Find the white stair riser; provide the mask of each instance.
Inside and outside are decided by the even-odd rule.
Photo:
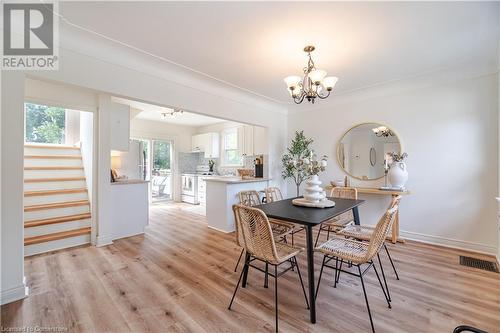
[[[24,231],[24,236],[25,238],[37,236],[50,234],[60,232],[73,230],[91,226],[91,219],[81,219],[83,220],[78,220],[59,223],[45,225],[41,226],[25,228]]]
[[[87,235],[82,235],[53,241],[36,244],[28,245],[24,247],[24,255],[27,256],[65,248],[82,245],[90,243],[90,234],[85,234]]]
[[[47,182],[25,183],[24,186],[24,191],[48,190],[68,189],[77,188],[86,188],[86,182],[83,180],[79,181],[71,181],[51,182]]]
[[[38,210],[34,211],[24,212],[24,221],[29,221],[43,219],[54,218],[62,216],[73,215],[78,214],[89,213],[90,211],[89,205],[82,205],[84,206],[79,206],[60,208],[50,209]]]
[[[71,149],[62,149],[40,148],[31,148],[25,147],[24,150],[24,154],[27,155],[80,155],[81,153],[79,148]]]
[[[74,177],[85,177],[83,169],[78,169],[76,170],[24,170],[24,178],[27,179],[53,178]]]
[[[60,158],[56,159],[38,158],[25,158],[24,161],[24,166],[27,167],[34,167],[41,166],[39,167],[52,166],[82,166],[82,160],[80,159],[64,159]]]
[[[56,203],[60,202],[71,201],[88,200],[88,195],[86,191],[84,192],[73,193],[63,194],[52,195],[34,196],[28,196],[24,197],[24,206],[36,205],[45,204]]]

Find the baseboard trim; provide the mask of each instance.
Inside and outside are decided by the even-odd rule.
[[[5,290],[4,289],[1,293],[0,300],[0,304],[2,305],[6,304],[25,298],[29,295],[29,287],[26,286],[26,282],[24,277],[23,282],[23,283],[15,287]]]
[[[100,247],[109,245],[113,244],[113,236],[97,236],[96,239],[96,247]]]
[[[438,236],[422,234],[414,232],[404,231],[400,232],[401,237],[406,239],[445,247],[462,250],[484,254],[494,256],[498,259],[496,247],[483,244],[454,239]]]
[[[224,230],[208,225],[208,228],[221,232],[226,233],[226,234],[234,232],[234,230],[230,231]]]

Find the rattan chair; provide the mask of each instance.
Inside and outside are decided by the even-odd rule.
[[[315,245],[316,247],[318,242],[320,235],[322,231],[327,231],[327,241],[330,237],[330,232],[336,232],[343,228],[347,225],[354,223],[354,217],[352,211],[349,211],[344,213],[321,224],[316,238]],[[357,199],[357,191],[355,188],[345,187],[334,187],[330,193],[330,197],[338,198],[353,199]]]
[[[269,187],[265,189],[266,204],[267,203],[271,203],[277,201],[283,200],[283,196],[280,189],[277,187]],[[291,236],[291,244],[294,245],[294,234],[295,234],[304,230],[306,229],[302,226],[297,225],[293,223],[288,222],[284,222],[290,224],[294,227],[293,228],[290,232]],[[273,219],[271,220],[271,223],[276,220]]]
[[[293,223],[271,219],[270,221],[273,235],[278,241],[286,241],[286,236],[292,232],[295,226]],[[246,206],[256,206],[261,204],[260,199],[259,193],[254,190],[249,190],[247,191],[242,191],[238,193],[239,203]],[[243,249],[241,251],[237,262],[235,266],[234,271],[236,272],[244,252],[244,246],[240,245]]]
[[[251,267],[265,273],[266,278],[268,274],[275,278],[275,322],[276,332],[278,332],[278,277],[279,277],[295,267],[299,277],[307,308],[309,309],[309,305],[300,271],[296,257],[303,249],[281,242],[276,242],[271,228],[271,224],[264,212],[256,208],[240,205],[234,205],[233,209],[235,217],[237,237],[246,251],[245,266],[240,275],[228,308],[230,310],[240,283],[243,277],[242,287],[246,286],[247,275],[250,268]],[[255,260],[266,263],[266,269],[268,265],[274,266],[274,272],[269,272],[251,264]],[[292,265],[278,273],[278,266],[288,262]]]
[[[358,225],[349,225],[344,228],[338,231],[337,234],[343,236],[351,238],[362,241],[369,241],[373,232],[374,232],[374,228],[370,226]],[[389,251],[386,245],[386,241],[384,241],[383,246],[388,257],[397,280],[399,280],[399,276],[396,268]],[[393,198],[391,202],[390,208],[397,206],[399,207],[399,203],[401,199],[400,195]],[[381,270],[383,270],[382,265],[380,258],[379,259],[379,263],[381,267]],[[390,294],[388,288],[386,288],[390,299]]]
[[[386,238],[394,220],[399,205],[395,204],[392,208],[388,209],[377,224],[372,234],[369,242],[363,242],[351,239],[335,236],[319,246],[315,250],[324,254],[316,292],[317,297],[324,267],[335,269],[334,284],[335,288],[341,272],[356,276],[360,278],[372,330],[373,333],[375,332],[371,313],[364,283],[363,276],[372,266],[373,268],[389,308],[391,308],[391,301],[383,285],[375,265],[372,259],[377,256]],[[343,262],[357,268],[357,273],[341,269]],[[335,266],[327,265],[331,260],[335,260]],[[362,270],[361,265],[369,265]],[[385,276],[382,269],[382,274],[385,282]]]

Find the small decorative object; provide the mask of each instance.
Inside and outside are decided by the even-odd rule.
[[[162,118],[166,118],[170,116],[174,116],[176,114],[183,114],[184,111],[183,110],[178,108],[173,108],[175,109],[168,109],[168,111],[164,112],[163,112],[160,114],[164,117]]]
[[[307,185],[305,189],[305,193],[303,198],[298,198],[293,200],[292,203],[295,205],[323,208],[328,207],[332,207],[336,204],[334,202],[327,199],[325,191],[319,186],[323,183],[319,179],[318,173],[324,171],[327,165],[327,157],[323,156],[320,161],[317,159],[315,154],[311,151],[310,155],[311,156],[304,158],[303,162],[306,166],[306,170],[310,177],[306,182]]]
[[[209,172],[211,172],[212,174],[213,170],[215,163],[214,161],[210,159],[208,163],[209,167]]]
[[[284,80],[287,86],[289,93],[296,104],[300,104],[305,99],[314,104],[316,98],[323,99],[327,98],[330,94],[339,78],[332,76],[326,78],[327,72],[325,71],[316,69],[310,53],[315,50],[315,46],[306,46],[304,49],[308,56],[308,65],[302,69],[304,74],[303,78],[295,75],[286,77]]]
[[[375,148],[371,147],[370,150],[369,159],[370,157],[370,162],[371,166],[375,166],[376,162],[376,152]]]
[[[404,159],[409,155],[406,153],[401,154],[397,153],[388,153],[392,160],[388,173],[388,177],[389,181],[392,186],[401,190],[405,190],[405,185],[408,179],[408,174],[406,166]]]

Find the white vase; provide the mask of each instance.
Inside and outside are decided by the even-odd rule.
[[[389,172],[388,173],[388,177],[390,184],[394,187],[403,189],[408,179],[408,174],[406,166],[407,165],[403,162],[393,162],[390,166]]]
[[[326,198],[326,194],[322,188],[320,186],[322,183],[319,179],[318,175],[312,175],[310,179],[306,181],[307,187],[306,185],[304,197],[307,201],[314,203],[317,203],[322,200]]]

